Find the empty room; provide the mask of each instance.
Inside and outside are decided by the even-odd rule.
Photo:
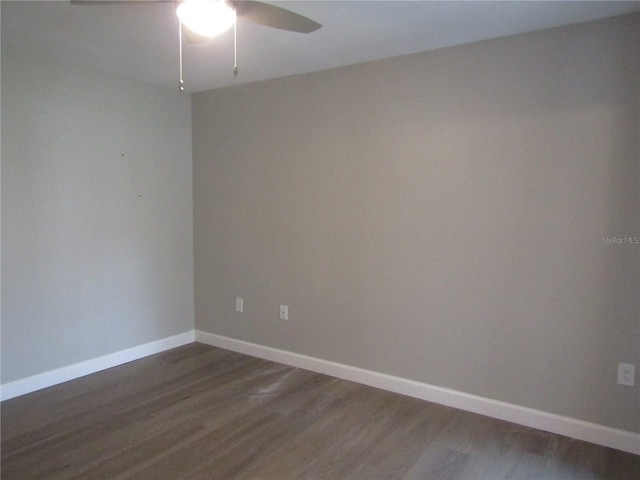
[[[132,1],[2,1],[1,6],[1,479],[67,479],[363,479],[640,479],[640,1]]]

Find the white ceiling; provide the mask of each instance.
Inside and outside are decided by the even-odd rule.
[[[268,2],[297,12],[322,24],[323,28],[310,34],[291,33],[242,21],[238,21],[238,78],[233,77],[233,34],[231,30],[214,39],[209,46],[184,45],[184,77],[187,91],[193,92],[325,69],[519,33],[586,21],[640,10],[640,1],[379,1],[280,1]],[[2,45],[15,45],[89,66],[164,86],[178,88],[178,24],[174,4],[168,3],[78,6],[65,1],[2,1],[1,20]]]

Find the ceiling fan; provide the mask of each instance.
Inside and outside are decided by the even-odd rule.
[[[293,32],[304,33],[310,33],[320,28],[320,24],[310,19],[286,9],[262,2],[250,0],[70,0],[71,5],[138,4],[171,3],[176,4],[176,13],[178,18],[179,34],[179,59],[180,67],[179,90],[184,91],[182,50],[183,42],[183,27],[187,27],[184,35],[188,43],[201,43],[207,39],[225,31],[234,26],[234,76],[238,75],[236,32],[236,18],[241,18],[257,24]]]

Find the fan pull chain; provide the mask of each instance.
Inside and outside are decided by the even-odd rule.
[[[236,19],[233,26],[234,30],[234,66],[233,71],[234,77],[238,77],[237,56],[237,15]],[[236,12],[236,7],[234,3],[234,15]]]
[[[182,22],[179,18],[179,90],[184,92],[183,69],[183,41]]]

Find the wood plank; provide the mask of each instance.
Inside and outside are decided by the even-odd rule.
[[[195,343],[2,403],[2,480],[148,479],[160,480],[230,478],[241,480],[257,479],[324,478],[357,480],[426,478],[491,479],[538,478],[637,480],[640,476],[640,457],[638,456],[434,404],[342,380]]]
[[[238,479],[262,478],[301,478],[300,473],[305,467],[333,445],[338,440],[365,421],[380,407],[370,402],[364,402],[360,391],[353,391],[349,396],[341,398],[334,398],[329,403],[325,403],[324,411],[320,411],[321,415],[313,415],[314,421],[306,424],[297,436],[289,439],[286,445],[265,456],[238,474]],[[305,404],[302,409],[308,411],[314,410]]]
[[[76,470],[81,471],[106,460],[115,454],[124,454],[127,448],[132,448],[152,437],[179,427],[184,423],[198,422],[209,429],[218,426],[231,416],[236,417],[255,409],[258,405],[267,403],[269,399],[261,396],[253,401],[238,402],[238,398],[245,395],[251,389],[272,381],[283,374],[283,366],[272,364],[265,364],[266,368],[254,371],[254,375],[244,374],[203,391],[190,390],[185,393],[186,399],[156,412],[149,412],[148,416],[137,421],[123,425],[95,439],[72,448],[59,445],[61,454],[51,456],[52,462],[43,466],[45,472],[56,469],[53,462],[74,466]],[[56,480],[58,475],[49,473],[45,476],[49,480]]]
[[[241,370],[246,361],[242,360],[226,369],[221,369],[215,374],[206,374],[204,370],[198,369],[197,373],[182,374],[161,384],[151,383],[146,390],[127,396],[108,405],[99,405],[90,409],[84,409],[76,415],[69,414],[55,422],[3,441],[2,462],[10,461],[14,456],[36,449],[43,455],[54,455],[58,452],[92,441],[113,431],[175,404],[191,396],[198,391],[205,391],[214,387],[220,381],[217,377],[226,374],[234,376]],[[93,428],[85,428],[89,424]]]
[[[124,475],[113,477],[115,479],[131,479],[182,478],[187,474],[196,470],[213,458],[217,458],[221,453],[230,449],[239,444],[246,443],[248,438],[252,438],[275,425],[282,415],[259,408],[252,413],[223,424],[195,440],[184,444],[173,451],[158,458],[154,452],[149,452],[148,457],[149,464],[142,463],[136,467],[128,469]],[[245,453],[238,451],[238,456]]]
[[[450,408],[432,404],[415,399],[411,399],[409,410],[398,420],[398,428],[383,441],[373,448],[369,456],[362,465],[349,476],[349,480],[367,480],[396,478],[401,480],[443,429],[451,422],[459,412]],[[410,411],[416,412],[411,416]]]
[[[471,455],[446,448],[437,447],[428,448],[414,464],[410,470],[402,478],[408,480],[424,479],[427,480],[444,480],[460,478],[465,468],[471,457]]]

